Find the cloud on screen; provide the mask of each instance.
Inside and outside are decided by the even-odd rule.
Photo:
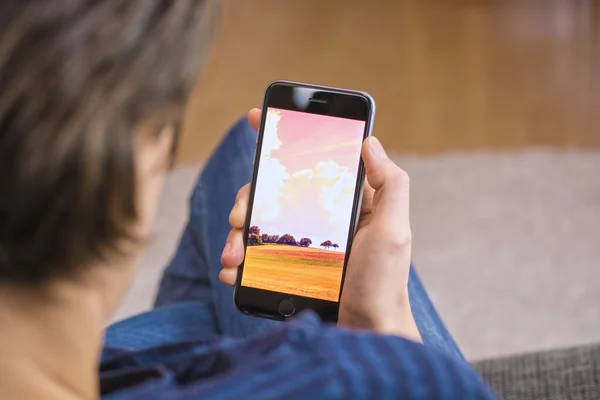
[[[279,234],[290,233],[298,240],[303,237],[310,237],[315,248],[326,239],[339,244],[341,252],[345,250],[356,179],[354,170],[325,157],[313,165],[290,174],[285,165],[285,161],[272,157],[273,152],[284,145],[280,139],[278,130],[282,114],[277,110],[269,110],[266,119],[252,219],[252,225],[258,225],[262,233]]]

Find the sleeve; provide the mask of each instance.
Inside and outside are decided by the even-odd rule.
[[[330,327],[325,329],[325,334],[321,336],[318,347],[322,355],[335,362],[338,373],[338,378],[342,380],[342,385],[347,391],[345,398],[410,399],[496,399],[498,398],[468,363],[454,358],[437,349],[397,337],[377,335],[372,333],[353,331]]]

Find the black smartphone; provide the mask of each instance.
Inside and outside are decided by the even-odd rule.
[[[364,173],[361,152],[362,142],[371,134],[375,112],[375,103],[371,96],[362,92],[287,81],[275,81],[268,86],[265,94],[254,162],[245,230],[245,259],[239,270],[234,297],[237,308],[248,315],[283,320],[302,310],[309,309],[316,311],[324,321],[337,321],[339,304],[345,271],[358,218],[363,191]]]

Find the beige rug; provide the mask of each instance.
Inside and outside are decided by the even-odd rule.
[[[600,152],[533,150],[519,153],[471,153],[427,157],[407,156],[393,158],[412,175],[412,218],[414,238],[414,261],[440,313],[468,358],[472,359],[600,341]],[[162,268],[172,252],[185,219],[187,198],[199,168],[178,168],[170,175],[157,224],[157,234],[148,251],[137,279],[116,320],[149,308]]]

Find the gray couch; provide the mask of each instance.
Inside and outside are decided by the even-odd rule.
[[[600,344],[566,349],[542,352],[482,361],[473,363],[474,367],[501,397],[507,400],[600,400]]]

